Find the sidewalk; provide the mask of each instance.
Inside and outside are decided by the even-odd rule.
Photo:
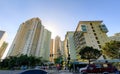
[[[70,70],[58,70],[60,71],[56,70],[48,70],[46,71],[50,74],[74,74],[71,72],[68,71]]]
[[[71,72],[68,71],[70,70],[60,70],[58,74],[74,74]]]

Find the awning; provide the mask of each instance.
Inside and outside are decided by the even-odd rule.
[[[76,62],[72,62],[72,64],[87,64],[84,62],[74,61]]]
[[[106,62],[110,63],[117,62],[115,63],[120,62],[120,59],[105,59],[103,60],[97,60],[92,62],[95,63],[106,63]]]

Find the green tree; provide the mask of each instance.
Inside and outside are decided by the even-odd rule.
[[[87,59],[89,62],[90,65],[90,60],[92,59],[96,59],[100,57],[101,55],[101,51],[97,50],[99,49],[93,49],[95,48],[91,47],[85,46],[87,47],[82,48],[79,53],[81,57],[81,59]]]
[[[18,58],[19,60],[19,64],[20,66],[24,65],[28,65],[29,64],[29,60],[27,55],[25,55],[21,54]]]
[[[59,57],[54,59],[56,65],[57,64],[62,64],[63,60],[62,56]]]
[[[113,59],[118,58],[120,58],[120,41],[109,41],[111,42],[107,42],[102,48],[102,53],[108,57]]]
[[[3,69],[10,69],[16,67],[14,66],[21,67],[22,65],[31,67],[34,66],[43,64],[44,60],[40,57],[39,58],[34,56],[29,56],[21,54],[20,56],[10,56],[6,58],[0,62],[0,68]]]
[[[9,58],[4,59],[2,60],[0,65],[1,69],[5,68],[8,69],[9,62]]]
[[[9,61],[8,65],[9,69],[12,69],[13,67],[18,65],[17,62],[17,57],[15,56],[11,56],[9,57]]]

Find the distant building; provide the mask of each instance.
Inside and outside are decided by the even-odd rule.
[[[57,36],[55,37],[54,50],[54,55],[53,53],[54,58],[57,58],[61,56],[61,51],[60,46],[61,48],[60,43],[61,45],[61,40],[59,36]]]
[[[64,51],[64,41],[61,41],[60,44],[60,48],[61,54],[63,57]]]
[[[110,38],[110,40],[120,41],[120,33],[117,33],[113,36],[108,37]]]
[[[5,40],[7,36],[6,32],[5,31],[1,31],[0,29],[0,59],[2,59],[2,57],[8,45],[9,44],[5,42]]]
[[[8,54],[8,56],[18,56],[22,54],[27,54],[28,56],[33,55],[31,56],[42,57],[45,59],[49,60],[49,57],[46,56],[49,56],[50,42],[51,36],[51,32],[43,28],[45,27],[41,24],[41,20],[38,18],[33,18],[29,20],[28,20],[24,23],[21,24],[13,41],[9,51]],[[46,54],[42,54],[45,52],[46,50]]]
[[[78,25],[74,34],[75,47],[78,52],[82,47],[89,46],[95,48],[99,50],[101,50],[101,48],[105,43],[110,41],[106,33],[108,32],[108,30],[106,26],[104,26],[106,25],[101,22],[103,21],[80,21]]]
[[[64,50],[65,54],[64,52],[65,56],[64,56],[66,59],[67,60],[69,54],[70,54],[70,58],[72,62],[73,61],[77,59],[77,58],[76,54],[77,56],[74,44],[74,37],[73,39],[74,32],[72,31],[71,31],[67,32],[67,34],[65,35],[64,46]]]
[[[50,55],[49,60],[52,62],[54,62],[53,53],[54,55],[53,51],[54,47],[53,49],[54,45],[54,43],[53,45],[54,41],[55,40],[51,39],[50,46]]]
[[[42,45],[40,49],[40,56],[44,58],[42,59],[49,60],[50,52],[50,46],[51,36],[51,32],[46,29],[45,28],[43,33],[42,40],[42,44],[40,45]]]

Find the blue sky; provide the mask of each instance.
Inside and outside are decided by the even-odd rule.
[[[75,31],[79,21],[92,20],[103,20],[103,22],[107,27],[109,31],[107,34],[108,34],[108,36],[114,35],[114,33],[120,32],[119,26],[120,28],[120,21],[119,23],[120,17],[120,1],[118,0],[0,0],[0,30],[2,30],[6,31],[8,35],[7,40],[8,43],[11,44],[21,23],[25,21],[34,17],[39,17],[41,20],[43,25],[51,31],[53,35],[53,39],[56,35],[59,35],[63,41],[65,36],[65,35],[67,31]]]

